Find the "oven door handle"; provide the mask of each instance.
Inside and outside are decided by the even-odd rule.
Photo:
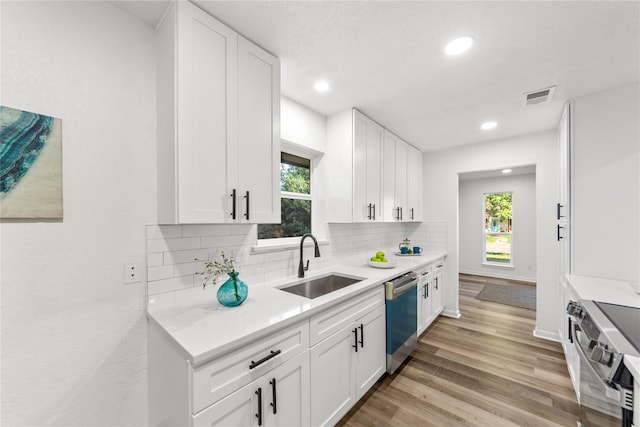
[[[397,288],[393,288],[393,294],[394,298],[407,292],[413,288],[417,286],[418,281],[419,280],[415,279],[413,280],[407,284]]]
[[[599,379],[605,386],[610,387],[619,392],[621,391],[618,385],[614,383],[610,383],[604,380],[592,365],[589,357],[584,350],[580,344],[580,341],[577,332],[582,330],[578,324],[574,324],[574,345],[578,348],[579,352],[584,359],[580,362],[581,367],[584,361],[588,365],[592,375]]]

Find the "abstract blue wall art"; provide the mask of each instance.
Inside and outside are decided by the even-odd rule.
[[[0,106],[0,219],[61,219],[63,206],[62,201],[62,161],[61,120],[49,116]]]

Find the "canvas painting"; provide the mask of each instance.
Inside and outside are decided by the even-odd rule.
[[[36,113],[0,106],[0,219],[61,219],[63,213],[62,190],[62,135],[60,119]]]

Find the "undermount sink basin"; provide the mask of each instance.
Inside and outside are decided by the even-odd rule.
[[[345,276],[337,274],[329,274],[329,275],[301,281],[278,289],[311,299],[315,298],[360,282],[365,279]]]

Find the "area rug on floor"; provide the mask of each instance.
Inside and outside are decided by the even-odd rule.
[[[534,286],[517,284],[486,284],[476,297],[476,299],[503,304],[519,307],[532,310],[535,310],[536,306],[536,287]]]

